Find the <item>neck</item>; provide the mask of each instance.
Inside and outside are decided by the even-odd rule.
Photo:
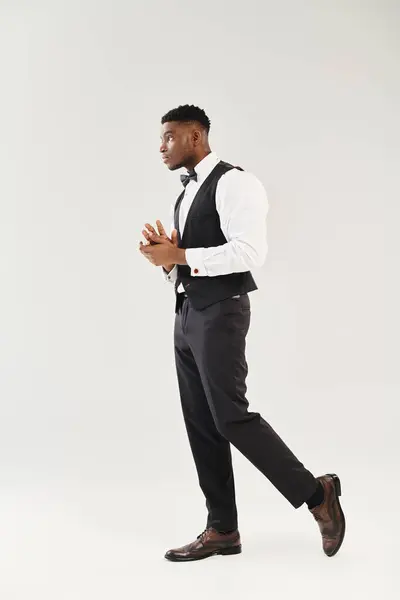
[[[192,160],[185,165],[185,167],[189,170],[193,170],[197,164],[201,162],[205,157],[211,153],[211,149],[209,147],[203,149],[197,154],[196,155]]]

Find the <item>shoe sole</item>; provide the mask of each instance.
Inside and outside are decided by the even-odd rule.
[[[336,499],[339,507],[340,513],[343,523],[343,527],[341,536],[339,542],[334,551],[330,554],[326,554],[326,556],[331,557],[337,554],[343,542],[345,534],[346,527],[346,523],[344,514],[340,503],[339,496],[341,496],[341,483],[339,477],[335,474],[326,474],[333,479],[334,483]]]
[[[191,557],[176,557],[173,555],[169,556],[165,555],[166,559],[172,562],[186,562],[200,560],[213,556],[218,555],[234,555],[242,553],[242,546],[240,545],[235,547],[225,548],[219,549],[204,555],[197,556]]]

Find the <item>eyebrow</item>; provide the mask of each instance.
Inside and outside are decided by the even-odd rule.
[[[161,135],[160,138],[161,138],[169,134],[174,134],[174,131],[170,130],[168,130],[164,132],[162,137]]]

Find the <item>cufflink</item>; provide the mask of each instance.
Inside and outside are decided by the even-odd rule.
[[[200,271],[196,268],[194,270],[195,275],[196,274]]]

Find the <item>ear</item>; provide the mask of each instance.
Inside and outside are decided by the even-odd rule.
[[[200,144],[202,140],[202,132],[198,129],[194,129],[192,136],[193,144],[196,146]]]

